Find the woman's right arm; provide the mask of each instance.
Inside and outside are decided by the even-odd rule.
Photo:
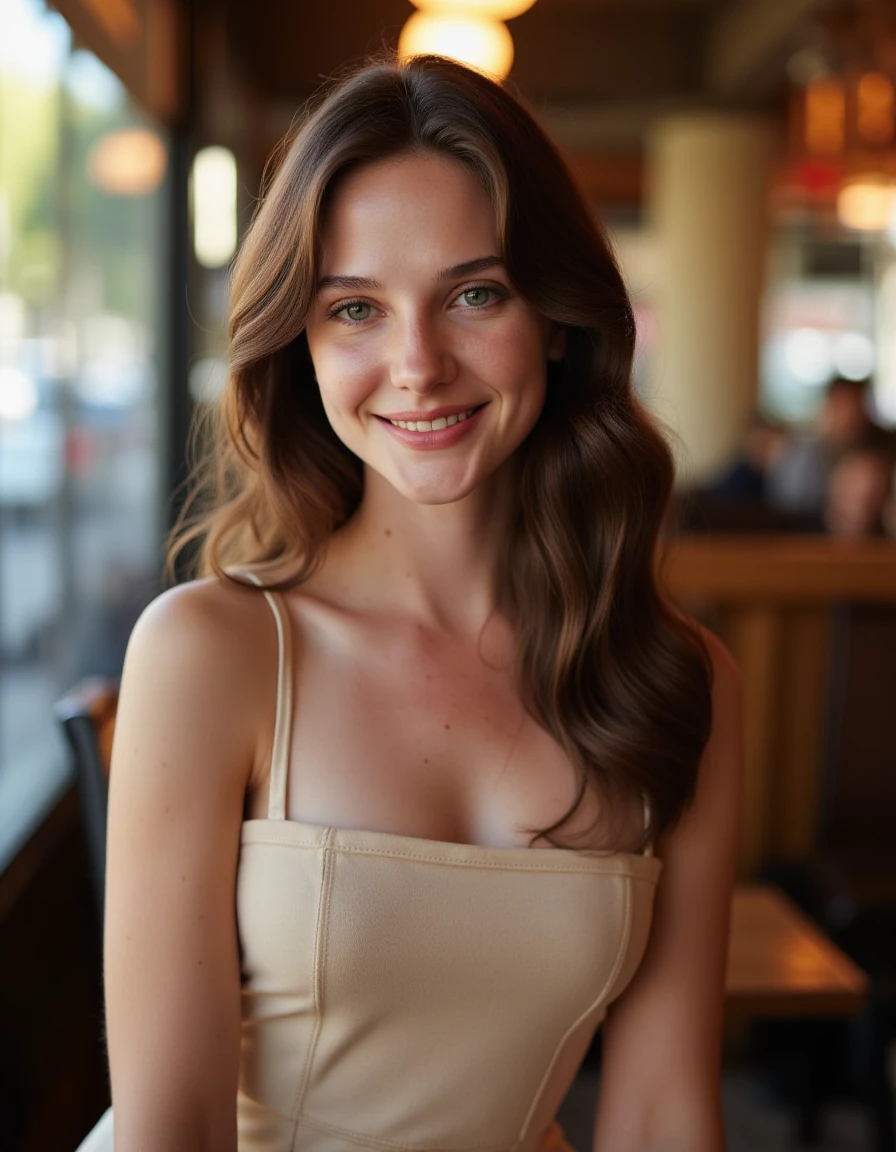
[[[253,664],[249,614],[260,605],[246,604],[249,597],[210,580],[167,591],[142,614],[130,639],[123,672],[110,775],[104,957],[107,1028],[117,1152],[236,1152],[235,1104],[239,1054],[239,966],[234,904],[241,820],[259,720],[258,700],[246,669]]]

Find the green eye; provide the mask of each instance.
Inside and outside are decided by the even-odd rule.
[[[462,294],[465,303],[473,307],[480,306],[488,302],[490,290],[483,287],[476,287],[465,290]]]
[[[351,321],[362,321],[369,318],[370,305],[361,301],[351,303],[345,306],[342,311]]]

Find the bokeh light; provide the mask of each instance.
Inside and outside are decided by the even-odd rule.
[[[512,38],[507,28],[497,20],[471,15],[454,15],[440,10],[435,12],[419,11],[411,16],[402,30],[398,47],[399,55],[405,59],[416,55],[433,54],[454,59],[501,80],[509,74],[513,61],[514,50]]]

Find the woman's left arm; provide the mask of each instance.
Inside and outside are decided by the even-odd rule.
[[[593,1152],[724,1152],[725,1142],[720,1095],[721,1034],[731,898],[737,857],[743,753],[740,674],[728,650],[714,635],[704,632],[714,667],[712,732],[700,763],[695,801],[677,827],[656,846],[664,866],[657,892],[651,936],[640,969],[619,999],[610,1007],[603,1027],[603,1059]]]

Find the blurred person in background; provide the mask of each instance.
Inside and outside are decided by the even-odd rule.
[[[787,443],[788,434],[786,428],[755,415],[744,437],[740,453],[733,464],[716,480],[702,487],[701,494],[703,498],[716,501],[764,502],[767,475]]]
[[[789,435],[786,427],[771,422],[756,414],[744,437],[740,451],[733,463],[716,478],[698,487],[679,494],[675,518],[676,528],[690,532],[743,532],[814,531],[821,530],[817,520],[803,513],[773,507],[767,502],[765,494],[768,473],[787,444]]]
[[[842,523],[839,516],[828,518],[829,487],[835,468],[844,457],[858,451],[883,449],[889,436],[873,422],[869,412],[870,381],[836,377],[827,385],[818,415],[809,429],[794,431],[789,435],[771,460],[766,474],[765,499],[771,507],[810,518],[820,530],[837,531],[834,525]],[[846,468],[845,488],[853,488],[852,478],[869,475],[875,466],[865,464]],[[835,503],[841,500],[839,488]]]
[[[825,526],[832,535],[850,537],[878,536],[888,532],[892,519],[892,492],[894,476],[893,458],[881,448],[859,448],[848,451],[834,464],[828,481],[825,509]]]

